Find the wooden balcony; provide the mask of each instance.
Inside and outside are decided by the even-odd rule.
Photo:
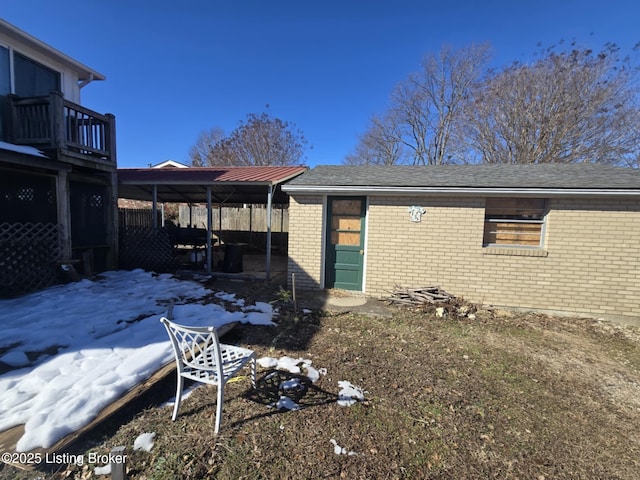
[[[9,141],[14,144],[32,146],[45,152],[49,157],[57,160],[105,170],[116,170],[115,116],[111,114],[101,114],[64,99],[62,92],[51,92],[48,96],[36,97],[23,97],[11,96],[10,111]]]

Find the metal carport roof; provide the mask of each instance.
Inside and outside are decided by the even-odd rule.
[[[156,201],[167,203],[207,203],[207,188],[211,193],[211,202],[216,203],[234,203],[267,204],[269,190],[272,194],[271,202],[277,204],[288,204],[289,197],[281,191],[281,184],[305,172],[308,168],[304,166],[287,166],[283,167],[265,166],[248,166],[242,167],[140,168],[132,168],[118,169],[118,198],[153,201],[154,187],[156,192]]]
[[[118,198],[152,201],[154,216],[156,211],[156,202],[171,203],[206,203],[210,211],[213,203],[221,204],[266,204],[268,208],[266,258],[266,279],[270,278],[271,240],[271,208],[273,204],[289,204],[289,196],[281,191],[281,185],[306,171],[306,166],[246,166],[246,167],[136,168],[118,169]],[[207,226],[207,271],[211,273],[212,265],[211,242],[212,224]]]

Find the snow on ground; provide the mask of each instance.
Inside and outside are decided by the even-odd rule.
[[[364,401],[364,390],[360,387],[354,385],[347,381],[339,381],[338,384],[341,388],[338,395],[338,399],[337,403],[341,406],[350,406],[360,401]]]
[[[271,306],[264,303],[244,308],[244,301],[223,292],[225,300],[247,311],[228,311],[219,305],[198,303],[204,296],[213,292],[194,282],[177,280],[172,275],[158,275],[140,270],[103,273],[99,281],[87,280],[51,288],[15,299],[0,300],[0,323],[4,331],[0,341],[0,361],[17,368],[0,376],[0,431],[24,423],[26,431],[17,444],[17,451],[28,451],[38,447],[47,448],[68,434],[86,425],[105,407],[138,383],[147,378],[173,357],[168,337],[159,319],[166,314],[168,305],[174,303],[173,314],[175,322],[190,325],[213,325],[217,327],[237,321],[246,323],[273,324]]]
[[[285,370],[291,373],[296,374],[302,373],[302,369],[306,371],[305,375],[314,383],[318,380],[321,374],[326,375],[326,369],[320,369],[318,370],[311,366],[312,362],[311,360],[300,358],[295,359],[292,357],[284,356],[279,359],[271,357],[263,357],[257,360],[257,363],[264,368],[274,368],[277,370]]]
[[[347,451],[347,449],[338,445],[336,440],[334,439],[330,439],[330,443],[334,446],[334,453],[338,455],[343,455],[354,456],[358,455],[356,452],[352,451]]]
[[[13,144],[2,141],[0,141],[0,149],[12,151],[40,157],[49,158],[39,150],[33,147],[18,145]]]
[[[285,356],[278,359],[271,357],[262,357],[257,360],[257,364],[264,368],[272,368],[276,370],[284,370],[294,374],[302,374],[302,369],[306,370],[304,374],[312,383],[316,383],[321,375],[326,375],[328,371],[324,368],[315,369],[311,367],[312,361],[308,359]],[[365,401],[364,395],[365,391],[360,387],[354,385],[347,381],[342,380],[338,382],[339,388],[337,403],[341,406],[351,406],[360,401]],[[284,395],[272,406],[278,409],[295,410],[299,409],[300,406]],[[300,387],[300,381],[294,378],[280,382],[279,389],[284,393],[290,390],[294,390]],[[275,375],[275,373],[271,373],[265,379]]]
[[[134,441],[133,450],[142,450],[150,452],[153,447],[156,434],[155,432],[147,432],[139,435]]]

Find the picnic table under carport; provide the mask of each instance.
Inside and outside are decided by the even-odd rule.
[[[153,216],[152,224],[157,227],[157,203],[207,204],[208,216],[206,231],[206,273],[212,273],[212,236],[214,229],[212,222],[212,205],[216,203],[221,207],[225,204],[266,204],[267,212],[266,261],[266,279],[270,279],[271,263],[271,216],[273,204],[289,204],[289,197],[281,189],[281,185],[305,172],[308,168],[304,166],[246,166],[242,167],[136,168],[118,168],[118,198],[151,201]]]

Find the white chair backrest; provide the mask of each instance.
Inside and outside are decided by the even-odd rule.
[[[174,323],[163,317],[161,320],[167,330],[172,344],[179,373],[182,373],[185,366],[200,370],[217,371],[220,379],[222,376],[222,361],[219,341],[215,327],[188,327]]]

